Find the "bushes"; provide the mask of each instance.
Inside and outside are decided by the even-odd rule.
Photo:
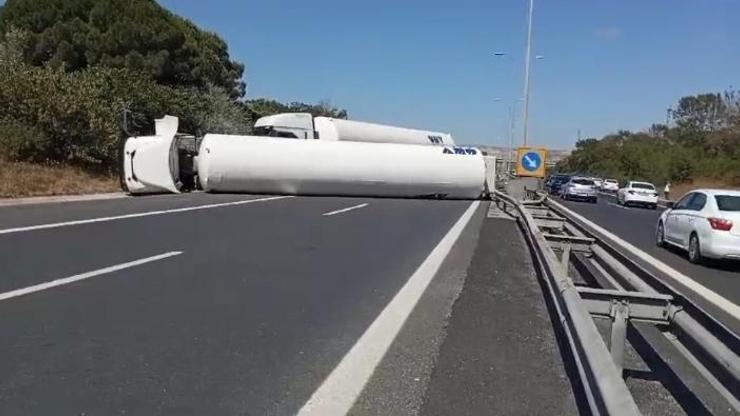
[[[678,108],[672,111],[674,126],[654,125],[649,131],[636,133],[623,130],[600,139],[587,139],[576,142],[576,148],[569,157],[560,162],[557,169],[563,171],[602,175],[624,180],[639,179],[660,183],[670,181],[675,183],[688,182],[698,178],[710,182],[740,186],[740,96],[731,91],[720,94],[703,94],[693,97],[685,97],[679,100]]]
[[[181,129],[198,135],[207,132],[236,133],[247,133],[251,130],[249,116],[243,105],[230,98],[228,93],[214,86],[206,92],[160,85],[144,75],[123,69],[94,67],[71,73],[59,68],[30,66],[12,59],[4,59],[0,57],[0,152],[6,159],[38,161],[44,160],[66,162],[81,166],[96,166],[113,169],[116,165],[118,143],[125,135],[122,128],[122,111],[127,108],[132,116],[132,135],[152,134],[153,120],[167,114],[177,115],[181,120]],[[0,55],[13,56],[8,47],[0,50]]]
[[[33,126],[29,126],[18,120],[13,118],[4,118],[0,120],[0,152],[6,160],[27,161],[39,162],[43,160],[42,155],[46,154],[46,150],[49,146],[50,141],[43,131]]]

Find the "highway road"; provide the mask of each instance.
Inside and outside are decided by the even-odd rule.
[[[295,198],[255,196],[196,194],[0,208],[0,368],[0,407],[2,415],[57,414],[289,414],[297,411],[464,213],[472,202],[334,198]],[[67,277],[66,283],[52,288],[48,282]]]
[[[573,414],[576,404],[534,270],[515,222],[508,218],[486,218],[488,204],[475,202],[323,197],[283,197],[194,193],[190,194],[0,207],[0,390],[0,415],[114,414],[241,415],[336,414],[444,414],[454,410],[472,414],[491,408],[503,412]],[[533,391],[523,387],[534,378],[549,388]]]
[[[593,204],[582,202],[556,200],[623,239],[663,262],[678,271],[694,279],[698,282],[736,304],[740,304],[740,262],[710,262],[705,265],[696,265],[689,262],[684,252],[671,248],[656,247],[654,234],[657,220],[662,212],[661,208],[653,210],[637,207],[624,207],[616,204],[614,196],[600,196],[598,204]]]

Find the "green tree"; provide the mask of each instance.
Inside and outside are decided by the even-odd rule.
[[[717,93],[715,94],[702,94],[695,96],[689,96],[681,98],[678,103],[676,109],[670,111],[672,117],[679,128],[686,129],[693,133],[715,131],[727,127],[728,117],[728,108],[722,94]]]
[[[244,66],[230,59],[226,43],[215,34],[200,30],[194,24],[167,11],[152,0],[8,0],[0,11],[0,32],[5,33],[11,26],[27,30],[31,35],[24,55],[28,63],[35,65],[63,66],[69,72],[95,66],[122,68],[145,74],[161,84],[197,88],[205,91],[212,86],[220,88],[234,98],[244,96],[246,86],[242,80]]]
[[[297,112],[304,113],[310,113],[314,116],[322,116],[336,118],[346,119],[348,115],[346,110],[333,107],[329,102],[320,102],[314,105],[300,102],[294,102],[286,104],[270,99],[260,98],[246,101],[246,105],[253,121],[265,116],[281,113]]]
[[[730,91],[716,94],[703,94],[681,98],[672,113],[675,126],[653,125],[645,132],[620,131],[606,136],[599,140],[588,139],[577,142],[574,150],[569,157],[561,161],[556,168],[561,171],[614,177],[624,180],[648,180],[659,184],[668,180],[675,182],[690,181],[697,178],[715,178],[731,184],[740,185],[740,98],[737,93]]]

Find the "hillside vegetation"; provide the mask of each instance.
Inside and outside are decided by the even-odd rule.
[[[740,95],[736,92],[728,91],[723,93],[704,94],[681,98],[673,110],[669,111],[671,125],[655,124],[646,132],[632,132],[623,130],[600,139],[592,138],[578,141],[572,154],[556,166],[557,171],[612,177],[622,180],[640,179],[662,184],[666,182],[690,184],[694,182],[706,185],[740,187]]]
[[[167,114],[179,116],[181,131],[199,135],[210,133],[248,134],[256,117],[283,111],[303,111],[346,119],[346,111],[337,109],[325,103],[314,105],[299,103],[284,104],[268,99],[246,100],[242,64],[231,59],[226,43],[216,34],[200,30],[191,22],[169,12],[152,0],[8,0],[0,9],[0,165],[5,164],[4,180],[14,180],[7,173],[11,162],[51,166],[48,172],[59,172],[60,168],[68,167],[97,175],[115,176],[118,165],[118,148],[121,140],[131,135],[153,134],[153,120]],[[129,124],[122,126],[124,113]]]

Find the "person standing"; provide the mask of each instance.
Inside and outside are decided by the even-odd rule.
[[[664,197],[666,200],[670,200],[670,190],[671,186],[670,182],[667,182],[664,188]]]

